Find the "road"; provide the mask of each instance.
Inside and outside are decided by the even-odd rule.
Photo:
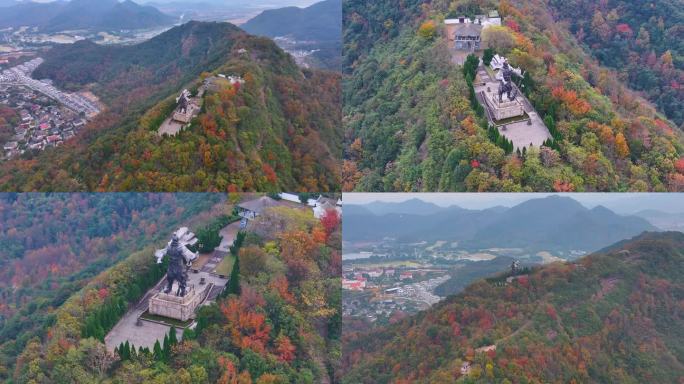
[[[43,62],[43,58],[36,58],[32,60],[12,68],[3,71],[0,75],[0,84],[4,84],[20,86],[25,86],[43,94],[61,103],[68,108],[78,113],[85,113],[86,116],[92,117],[100,112],[98,106],[83,96],[76,94],[66,93],[47,83],[31,78],[30,74]]]

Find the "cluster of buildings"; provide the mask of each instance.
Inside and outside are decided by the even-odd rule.
[[[343,297],[344,315],[349,316],[364,318],[372,322],[382,318],[388,319],[394,312],[399,311],[409,314],[429,307],[443,299],[433,293],[436,287],[448,280],[449,276],[446,270],[430,268],[387,268],[352,266],[343,266],[343,275],[342,288],[347,292]]]
[[[316,41],[299,41],[287,36],[278,36],[273,39],[276,44],[294,58],[297,65],[306,68],[310,67],[308,60],[315,53],[320,51],[320,49],[310,49],[318,44]]]
[[[42,63],[42,59],[37,58],[4,71],[0,73],[0,103],[18,111],[18,121],[13,127],[14,136],[8,141],[3,144],[3,156],[7,159],[21,154],[28,150],[42,150],[48,147],[58,146],[66,140],[74,136],[87,122],[89,118],[100,112],[96,103],[81,95],[62,92],[46,81],[33,80],[30,75],[36,67]]]
[[[50,81],[44,80],[36,80],[31,77],[31,73],[43,62],[42,58],[38,57],[22,64],[3,71],[0,75],[0,84],[23,86],[34,90],[47,96],[70,109],[78,114],[82,114],[89,118],[97,115],[100,111],[97,103],[87,98],[82,95],[64,92],[53,86]]]
[[[447,38],[453,45],[456,50],[476,51],[481,49],[481,35],[483,30],[491,26],[501,26],[501,18],[497,10],[493,10],[484,15],[477,15],[473,18],[462,16],[454,18],[449,18],[444,20],[446,30]]]
[[[86,119],[68,108],[56,104],[51,99],[25,87],[17,87],[0,85],[0,104],[7,105],[17,110],[19,115],[18,122],[13,128],[14,135],[7,142],[3,143],[3,154],[6,159],[19,155],[28,150],[42,150],[46,148],[59,145],[76,134],[86,123]]]
[[[275,198],[268,196],[263,196],[257,199],[252,200],[240,203],[237,207],[239,215],[244,219],[251,220],[263,214],[266,209],[281,206],[302,209],[310,209],[314,217],[319,219],[329,210],[335,210],[341,218],[342,212],[342,200],[330,198],[320,195],[315,198],[309,198],[306,203],[301,202],[298,195],[287,193],[281,193]]]

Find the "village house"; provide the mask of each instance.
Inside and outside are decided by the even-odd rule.
[[[475,51],[480,50],[482,26],[476,18],[476,22],[472,22],[469,18],[464,17],[460,17],[455,19],[446,19],[445,22],[448,41],[453,42],[455,50]]]
[[[248,219],[253,219],[260,215],[268,208],[277,206],[278,202],[272,198],[267,196],[264,196],[257,199],[241,203],[237,206],[238,210],[238,214],[242,217]]]
[[[314,214],[314,218],[315,217],[320,219],[328,210],[336,210],[339,216],[343,215],[342,214],[342,202],[339,198],[338,200],[328,198],[321,195],[316,200],[310,199],[307,203],[308,205],[313,207]]]
[[[343,279],[342,284],[342,288],[348,290],[357,290],[359,291],[364,289],[366,285],[366,281]]]
[[[377,278],[383,275],[383,270],[381,269],[375,269],[367,272],[368,276],[371,278]]]
[[[457,50],[476,51],[482,49],[481,38],[482,31],[488,27],[501,25],[501,20],[498,11],[494,10],[485,15],[477,15],[473,18],[462,16],[455,18],[449,18],[444,20],[446,31],[448,41],[453,43],[453,47]]]

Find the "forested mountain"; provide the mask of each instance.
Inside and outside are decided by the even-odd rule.
[[[259,190],[328,191],[337,187],[342,142],[339,74],[324,71],[299,69],[291,57],[266,38],[252,37],[229,23],[189,22],[139,44],[131,46],[100,46],[87,41],[53,49],[46,54],[45,63],[36,69],[34,76],[52,78],[61,88],[93,90],[108,106],[74,139],[57,148],[2,164],[0,171],[0,190],[63,190],[220,191]],[[227,81],[205,95],[202,110],[189,126],[174,137],[160,137],[156,130],[174,108],[175,98],[184,87],[195,91],[207,76],[220,73],[242,76],[246,83],[232,87]]]
[[[19,357],[10,378],[17,383],[168,383],[172,382],[205,384],[214,383],[326,383],[339,382],[341,318],[340,279],[341,270],[339,217],[331,213],[319,221],[309,211],[281,207],[271,209],[252,222],[246,231],[238,235],[230,251],[239,261],[234,267],[227,289],[214,302],[199,309],[196,328],[184,330],[182,340],[164,342],[164,349],[146,350],[132,350],[128,344],[125,353],[115,354],[106,350],[101,338],[84,337],[86,319],[108,324],[99,331],[106,333],[129,306],[137,302],[146,290],[164,275],[153,261],[153,243],[97,276],[56,310],[52,325],[38,338],[31,339]]]
[[[293,7],[287,7],[265,11],[240,26],[246,31],[252,34],[271,37],[284,36],[290,36],[298,40],[341,41],[342,19],[342,0],[324,0],[305,8]]]
[[[209,210],[225,198],[221,195],[213,194],[0,194],[0,380],[4,381],[13,375],[13,368],[16,360],[28,341],[35,337],[46,338],[47,330],[57,319],[56,309],[102,271],[141,249],[166,237],[179,226],[205,220],[212,215]]]
[[[130,0],[121,1],[115,0],[76,0],[64,1],[60,0],[45,3],[28,1],[7,5],[0,14],[0,28],[25,26],[38,27],[41,31],[50,32],[84,29],[102,30],[141,29],[173,24],[175,19],[162,13],[154,7],[139,5]]]
[[[568,24],[573,34],[601,64],[616,69],[621,79],[625,80],[632,89],[642,92],[650,100],[669,118],[684,129],[684,40],[684,8],[681,1],[671,0],[659,1],[646,4],[632,1],[616,0],[598,2],[587,0],[565,1],[554,0],[549,2],[555,17]]]
[[[324,0],[305,8],[291,7],[267,10],[240,26],[251,34],[272,37],[288,37],[297,40],[295,49],[314,51],[311,55],[317,60],[312,63],[318,67],[336,70],[341,70],[342,40],[342,0]]]
[[[372,213],[373,204],[358,206],[363,209],[346,209],[352,205],[345,206],[345,241],[361,241],[376,240],[388,237],[404,242],[425,241],[459,241],[459,247],[474,249],[497,248],[520,248],[530,250],[577,250],[594,251],[624,238],[637,235],[644,231],[654,231],[658,229],[642,218],[635,216],[621,216],[601,206],[590,209],[569,197],[551,196],[543,198],[531,199],[511,208],[496,207],[483,210],[471,210],[453,206],[430,213]]]
[[[682,348],[684,323],[681,306],[684,283],[681,266],[684,261],[684,234],[677,232],[647,233],[571,263],[557,263],[537,268],[507,284],[504,275],[474,283],[461,294],[448,298],[428,310],[384,328],[367,333],[345,335],[343,353],[343,383],[541,383],[552,382],[575,383],[601,382],[640,383],[677,383],[684,377],[684,352]]]
[[[343,87],[345,146],[343,173],[343,190],[375,191],[677,191],[684,189],[684,139],[680,129],[628,86],[619,73],[602,66],[591,57],[570,31],[569,26],[554,19],[555,9],[543,0],[431,1],[407,0],[402,2],[350,0],[344,2],[343,21],[345,79]],[[443,18],[463,14],[472,16],[497,9],[503,18],[503,27],[495,29],[492,45],[496,52],[507,57],[511,64],[526,71],[524,92],[554,134],[553,148],[533,149],[521,154],[506,152],[487,132],[485,119],[470,94],[471,88],[462,67],[452,63],[452,55],[444,37]],[[666,69],[674,78],[658,72],[657,83],[677,78],[675,69]],[[664,104],[673,97],[672,91],[662,92]],[[587,17],[575,16],[573,22],[584,23]],[[575,3],[558,1],[558,8]],[[680,110],[674,101],[667,110]],[[676,34],[678,26],[669,31]]]

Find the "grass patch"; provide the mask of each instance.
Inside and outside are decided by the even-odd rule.
[[[178,328],[185,328],[189,326],[195,319],[186,320],[188,321],[183,321],[158,315],[150,314],[148,309],[140,317],[141,319],[148,320],[156,322],[163,323],[170,326],[174,326]]]
[[[215,273],[225,276],[230,276],[235,260],[235,256],[229,253],[229,254],[225,256],[221,262],[217,265],[215,269]]]

